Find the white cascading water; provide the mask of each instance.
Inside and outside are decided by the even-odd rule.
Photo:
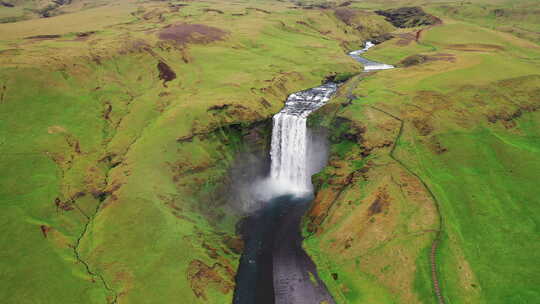
[[[369,41],[367,41],[364,48],[360,50],[350,52],[349,55],[354,59],[363,64],[364,68],[364,71],[372,71],[379,70],[392,69],[395,67],[392,65],[390,65],[372,61],[362,57],[360,55],[366,52],[371,48],[375,46],[376,45]]]
[[[311,192],[312,188],[311,179],[311,175],[316,172],[311,172],[308,160],[308,153],[310,153],[310,144],[307,129],[307,119],[308,115],[325,104],[337,89],[336,83],[328,83],[321,86],[292,94],[288,97],[285,107],[277,114],[273,118],[273,124],[271,146],[271,169],[270,176],[271,180],[275,185],[279,185],[288,192],[300,195]]]
[[[316,173],[319,169],[310,164],[310,160],[315,159],[318,152],[312,145],[307,127],[307,117],[313,112],[325,104],[337,90],[337,83],[328,83],[317,87],[295,93],[289,96],[283,109],[273,117],[273,125],[271,145],[271,170],[269,179],[255,181],[252,185],[252,193],[257,201],[267,201],[274,197],[285,194],[292,194],[300,196],[312,194],[311,175]],[[359,56],[375,45],[368,41],[363,49],[348,53],[352,58],[363,64],[365,72],[378,70],[382,70],[394,68],[394,66],[371,61]]]

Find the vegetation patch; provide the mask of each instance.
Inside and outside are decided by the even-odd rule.
[[[192,290],[196,297],[206,301],[208,300],[207,293],[207,288],[212,285],[217,285],[223,294],[227,294],[234,288],[233,285],[231,275],[225,278],[224,275],[227,271],[221,264],[217,263],[210,267],[200,260],[191,261],[187,270],[187,277],[191,284]],[[231,269],[227,272],[230,274],[234,271]]]
[[[400,8],[384,10],[378,10],[374,12],[385,17],[387,21],[391,22],[395,26],[401,28],[415,27],[422,26],[435,25],[441,23],[440,19],[432,15],[428,14],[420,7],[402,7]]]
[[[190,43],[195,44],[208,44],[208,43],[224,39],[226,32],[218,28],[202,24],[177,23],[166,27],[158,33],[160,39],[174,42],[174,43],[182,45]]]

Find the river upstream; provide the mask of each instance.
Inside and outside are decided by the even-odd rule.
[[[338,89],[338,85],[334,83],[327,83],[318,87],[295,93],[289,96],[283,109],[273,117],[273,123],[271,149],[271,165],[269,177],[264,185],[256,186],[271,189],[272,195],[264,201],[261,207],[244,220],[241,226],[241,231],[245,244],[244,252],[241,258],[236,280],[236,286],[233,304],[304,304],[335,303],[325,285],[318,276],[315,264],[303,249],[300,225],[301,218],[308,208],[313,198],[313,187],[311,183],[311,176],[319,171],[325,164],[324,153],[318,153],[320,149],[307,126],[307,117],[326,103]],[[389,69],[393,66],[370,61],[360,56],[374,45],[367,41],[364,49],[348,53],[351,57],[364,65],[364,71]]]

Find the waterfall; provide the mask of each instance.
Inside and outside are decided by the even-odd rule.
[[[307,119],[308,115],[325,104],[337,89],[337,85],[333,83],[329,83],[318,87],[292,94],[288,97],[285,107],[273,117],[273,124],[271,144],[271,166],[270,179],[276,184],[287,188],[286,192],[298,194],[303,194],[311,192],[312,188],[311,181],[311,175],[315,173],[310,171],[309,154],[315,152],[311,150],[307,127]]]
[[[321,86],[291,94],[286,101],[285,107],[273,117],[273,126],[271,142],[271,165],[269,178],[253,182],[251,192],[257,201],[267,201],[275,197],[285,194],[294,194],[300,196],[312,194],[311,176],[319,171],[320,167],[315,165],[319,148],[310,141],[310,133],[307,127],[307,117],[314,111],[324,105],[337,90],[337,83],[328,83]],[[394,68],[394,66],[371,61],[360,56],[375,45],[368,41],[363,49],[348,53],[352,58],[363,64],[365,71],[381,70]]]

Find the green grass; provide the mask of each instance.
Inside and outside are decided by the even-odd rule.
[[[346,261],[354,256],[360,257],[360,268],[378,278],[377,285],[392,288],[396,280],[409,283],[408,287],[391,291],[401,303],[431,303],[435,301],[431,279],[429,256],[431,238],[425,243],[407,246],[397,242],[387,242],[389,231],[400,231],[391,226],[417,222],[436,215],[436,210],[425,209],[425,216],[418,216],[420,209],[406,210],[392,191],[396,183],[402,186],[403,200],[409,204],[423,200],[432,208],[438,203],[443,221],[443,233],[437,256],[438,268],[443,295],[448,303],[532,303],[538,296],[536,289],[540,279],[533,265],[538,258],[537,233],[539,194],[534,181],[538,171],[538,86],[540,49],[533,43],[485,25],[482,18],[475,15],[467,19],[456,20],[443,15],[444,24],[424,31],[419,43],[412,42],[405,46],[396,44],[397,38],[375,47],[366,56],[371,59],[394,64],[411,55],[420,54],[432,56],[442,53],[451,55],[454,62],[432,61],[412,67],[382,71],[364,78],[353,92],[359,98],[346,107],[339,105],[344,101],[339,98],[322,109],[323,113],[345,117],[366,130],[359,145],[372,148],[385,139],[392,142],[396,133],[384,133],[399,127],[390,124],[393,115],[403,121],[403,129],[391,161],[387,159],[388,149],[374,149],[365,163],[352,154],[344,154],[343,143],[334,143],[330,166],[323,172],[327,178],[320,188],[312,213],[308,215],[311,221],[319,220],[320,213],[327,213],[316,234],[307,238],[306,247],[325,272],[348,272],[351,267]],[[389,215],[377,217],[371,225],[380,225],[373,231],[366,222],[366,209],[384,186],[390,194]],[[397,260],[390,248],[414,259],[416,265],[375,268],[374,263]],[[362,174],[364,181],[357,175],[343,193],[343,175],[353,171],[350,162],[362,164],[370,170]],[[431,200],[423,187],[415,188],[417,196],[403,189],[404,185],[412,186],[413,180],[424,183],[435,197]],[[358,280],[344,283],[348,286],[368,286],[357,272]],[[348,238],[357,234],[347,250],[340,249]],[[401,276],[389,279],[385,273],[400,270]],[[409,171],[415,178],[404,180],[402,170]],[[362,197],[362,204],[350,207],[357,197]],[[391,210],[402,213],[403,217],[393,218]],[[415,267],[411,276],[403,274],[409,267]],[[357,299],[339,299],[344,303],[356,303]],[[404,298],[410,289],[416,298]],[[377,252],[378,258],[372,258],[368,252]],[[331,287],[333,283],[329,276],[324,276]],[[342,261],[328,264],[327,260]],[[335,193],[342,193],[336,200]],[[337,287],[330,288],[336,294]],[[374,113],[374,108],[383,112]]]
[[[538,245],[532,240],[537,232],[538,197],[536,194],[535,177],[538,170],[538,154],[520,146],[509,145],[501,141],[490,130],[481,130],[467,134],[451,134],[439,136],[443,145],[452,148],[447,156],[435,158],[432,153],[417,148],[417,159],[423,160],[418,169],[432,187],[441,204],[441,211],[445,219],[446,232],[451,235],[455,235],[484,292],[484,301],[491,303],[524,303],[538,297],[536,286],[540,278],[530,263],[538,258]],[[461,289],[448,284],[448,298],[451,303],[457,302]],[[454,275],[456,268],[445,265],[442,277]],[[528,143],[536,143],[538,148],[538,135],[528,139]],[[446,262],[446,252],[442,250],[441,261]],[[500,286],[513,286],[509,290]]]
[[[534,32],[538,25],[527,1],[465,4],[433,2],[425,9],[442,17],[445,24],[424,31],[420,42],[398,47],[393,39],[374,48],[367,57],[394,65],[409,55],[449,53],[456,61],[429,61],[422,65],[351,77],[362,68],[344,53],[371,36],[394,29],[369,11],[358,13],[352,27],[364,26],[359,32],[339,21],[333,11],[290,9],[291,3],[247,0],[236,5],[219,1],[192,2],[176,13],[161,2],[122,1],[81,10],[77,5],[66,7],[66,15],[0,25],[0,166],[4,174],[0,177],[2,268],[0,298],[7,303],[105,303],[117,295],[120,303],[168,303],[181,299],[187,303],[230,303],[238,255],[227,248],[225,238],[235,235],[235,225],[241,214],[229,205],[223,192],[235,154],[246,149],[242,132],[280,110],[288,93],[315,86],[330,73],[348,81],[335,99],[309,122],[333,128],[330,165],[315,178],[321,185],[311,220],[321,220],[304,245],[319,267],[319,273],[339,303],[433,303],[428,252],[439,223],[433,204],[440,204],[444,233],[438,256],[443,293],[449,303],[533,303],[538,297],[539,278],[533,264],[537,259],[538,191],[535,182],[539,161],[538,113],[532,111],[538,103],[540,53],[535,36],[514,31],[518,26]],[[224,41],[176,47],[158,40],[155,30],[176,22],[200,23],[227,31]],[[373,9],[421,3],[417,1],[362,1],[352,6]],[[156,67],[159,60],[167,63],[178,76],[164,87]],[[195,261],[214,269],[201,278],[188,278]],[[487,13],[498,6],[513,12],[501,21]],[[61,39],[31,40],[23,38],[43,34],[61,34]],[[155,9],[163,11],[163,21],[141,18]],[[371,207],[378,199],[383,201],[381,212],[368,217]],[[521,108],[521,117],[490,123],[488,119],[511,116]],[[85,39],[77,39],[74,32],[97,31]],[[331,124],[335,114],[349,122],[338,126]],[[344,105],[347,90],[360,98]],[[1,8],[0,18],[20,16]],[[207,7],[223,10],[225,14],[205,13]],[[80,258],[89,266],[91,275],[75,256],[74,246]],[[56,199],[73,210],[60,210],[55,204]],[[272,12],[268,14],[246,8],[257,7]],[[51,228],[44,238],[41,226]],[[202,290],[205,298],[196,296],[194,290]],[[421,183],[427,185],[435,197],[435,201]],[[459,8],[456,14],[443,5]],[[241,129],[226,128],[233,123]]]
[[[0,298],[9,303],[111,303],[116,295],[121,303],[170,303],[180,299],[187,303],[226,303],[231,301],[234,278],[239,256],[227,248],[225,238],[235,237],[235,224],[242,215],[228,200],[226,191],[229,170],[237,153],[246,149],[243,134],[253,123],[266,120],[281,108],[287,95],[295,91],[315,86],[327,75],[358,73],[361,67],[345,54],[342,44],[359,44],[370,32],[355,32],[334,18],[333,12],[291,10],[285,2],[249,1],[235,6],[219,2],[190,3],[178,12],[170,11],[166,3],[146,3],[124,1],[102,7],[78,10],[56,17],[0,25],[0,51],[8,50],[0,55],[0,152],[2,207],[1,228],[5,230],[0,243],[5,249],[1,260],[3,285]],[[226,40],[203,45],[174,46],[158,40],[155,30],[176,22],[200,23],[221,28],[227,32]],[[178,77],[163,87],[157,67],[159,61],[166,62]],[[165,23],[155,19],[144,20],[140,16],[155,9],[162,10]],[[30,41],[24,37],[58,33],[62,38]],[[209,14],[202,11],[204,7],[220,8],[225,14]],[[97,31],[84,39],[77,39],[74,32]],[[246,8],[257,7],[271,11],[267,14]],[[70,211],[58,210],[55,201],[67,207]],[[41,225],[50,230],[45,238],[41,231]],[[198,277],[187,277],[200,271],[208,271]],[[226,127],[232,124],[239,126],[240,130]],[[211,108],[229,105],[222,110]],[[246,16],[231,16],[246,12]],[[89,274],[82,261],[89,266]]]

